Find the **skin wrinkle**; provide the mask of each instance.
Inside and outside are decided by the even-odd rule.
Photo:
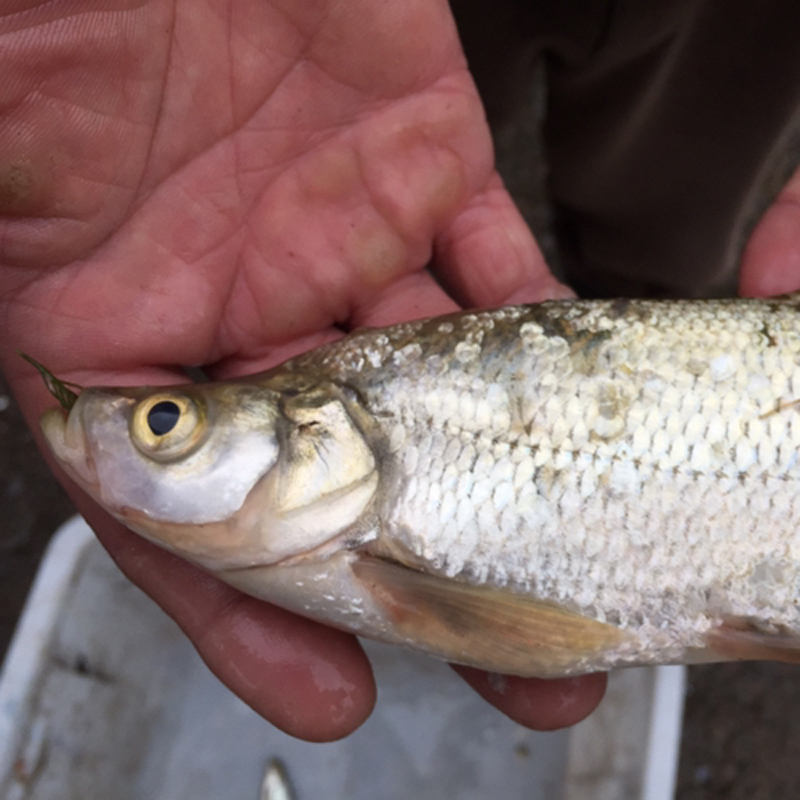
[[[31,3],[25,2],[19,3],[16,9],[8,9],[13,0],[5,0],[7,11],[0,14],[0,35],[7,33],[15,33],[33,28],[39,28],[54,21],[68,20],[75,17],[96,13],[94,9],[88,11],[79,7],[71,11],[69,7],[65,8],[65,3],[60,0],[35,0]],[[115,1],[116,8],[107,8],[108,13],[122,12],[138,10],[148,5],[148,0],[131,0],[127,2]],[[11,23],[17,18],[23,18],[27,16],[35,18],[29,22],[23,20],[23,24],[17,27],[11,27]],[[111,4],[109,0],[105,3],[106,7]]]
[[[354,316],[350,319],[348,329],[352,330],[365,326],[378,326],[397,316],[396,307],[403,306],[411,310],[406,312],[407,319],[417,319],[457,311],[459,307],[453,300],[435,281],[428,270],[411,272],[373,297],[369,305],[365,304],[356,309]]]
[[[316,298],[314,303],[318,307],[327,307],[328,324],[341,323],[347,320],[353,313],[353,301],[347,302],[343,292],[335,286],[346,286],[347,273],[343,271],[341,277],[331,282],[332,274],[329,270],[315,271],[311,268],[305,269],[295,268],[293,272],[294,278],[301,278],[309,293]],[[301,158],[294,172],[301,185],[305,182],[304,174],[317,184],[310,193],[313,199],[318,193],[321,178],[324,178],[325,172],[306,164]],[[348,187],[359,187],[364,176],[360,173],[347,182]],[[358,159],[353,157],[353,151],[348,147],[344,163],[352,163],[360,167]],[[336,201],[341,195],[341,188],[335,190],[336,180],[327,190]],[[342,254],[344,264],[352,260],[346,249]],[[313,160],[318,159],[318,153],[312,152],[307,154],[308,159]],[[362,203],[361,208],[372,208],[374,204]],[[332,246],[337,248],[336,240],[328,236]],[[237,272],[240,285],[242,271],[240,267]],[[392,280],[392,274],[384,279],[385,284]],[[264,268],[257,270],[263,279]],[[255,292],[246,287],[250,297]],[[233,290],[229,297],[238,297]],[[291,172],[286,176],[286,180],[291,180]],[[244,274],[248,276],[249,271],[245,269]]]
[[[155,147],[160,128],[159,121],[162,117],[168,82],[171,71],[170,67],[174,46],[174,37],[172,33],[175,27],[176,3],[171,3],[172,12],[168,21],[167,29],[169,33],[170,45],[166,54],[153,115],[153,120],[150,133],[144,151],[143,165],[153,163]],[[134,197],[144,198],[146,194],[151,194],[152,190],[146,191],[146,166],[140,173]],[[138,207],[142,201],[134,201],[132,208]]]
[[[125,115],[129,105],[120,85],[120,92],[113,95],[103,105],[99,101],[98,92],[90,90],[92,86],[97,87],[103,85],[104,79],[95,80],[89,87],[89,92],[86,84],[82,85],[77,93],[82,102],[64,97],[52,92],[43,91],[45,86],[52,85],[59,87],[68,86],[72,70],[64,73],[50,73],[44,83],[37,78],[31,90],[24,95],[26,100],[37,95],[52,103],[100,117],[102,121],[115,120],[132,124],[141,124],[132,118],[128,119]],[[95,48],[109,48],[108,43],[111,39],[112,25],[104,25],[109,34],[95,35],[86,43],[88,55],[84,56],[78,68],[82,72],[98,58]],[[65,49],[75,48],[73,42],[77,37],[71,26],[68,35],[53,37],[60,40],[61,47]],[[24,82],[29,83],[35,79],[26,77],[34,69],[30,65],[25,72]],[[33,52],[34,59],[39,56],[38,50]],[[20,47],[20,50],[29,50],[33,47]],[[93,98],[97,101],[94,105],[90,102]],[[102,14],[103,20],[109,15]]]
[[[440,226],[456,209],[460,195],[464,194],[465,179],[462,159],[454,146],[446,143],[444,147],[434,145],[423,124],[414,128],[414,132],[422,131],[422,139],[410,142],[409,147],[430,150],[432,161],[440,162],[444,154],[449,158],[453,168],[441,168],[435,174],[441,175],[441,187],[438,198],[435,192],[428,195],[421,211],[415,211],[413,219],[403,222],[403,217],[408,215],[407,209],[413,207],[414,202],[419,203],[419,192],[406,192],[415,199],[411,202],[399,200],[396,185],[393,192],[386,192],[384,186],[387,182],[384,175],[373,178],[363,165],[367,156],[357,149],[359,171],[372,201],[372,206],[407,245],[424,225],[429,226],[429,236],[420,238],[421,242],[427,242],[425,251],[406,255],[406,260],[415,263],[430,261],[432,249],[431,244],[434,229]],[[383,271],[382,277],[387,283],[392,280],[395,270]],[[402,272],[405,267],[396,267],[396,273]],[[435,120],[429,123],[434,126],[442,124]],[[374,157],[374,152],[369,150],[369,155]],[[456,92],[458,98],[462,92]]]
[[[76,112],[73,116],[89,117],[83,126],[85,134],[90,135],[93,130],[98,130],[109,125],[112,121],[118,123],[120,114],[116,109],[105,111],[59,96],[52,92],[47,92],[42,88],[33,90],[26,95],[25,100],[35,104],[37,100],[41,100],[60,112],[64,112],[64,116],[70,116],[71,112]],[[136,124],[133,120],[126,120],[121,121]]]
[[[306,43],[303,49],[298,52],[298,66],[304,59],[313,64],[335,84],[352,90],[365,100],[371,99],[363,87],[355,82],[357,78],[361,76],[361,70],[352,70],[353,80],[347,81],[340,75],[334,74],[332,67],[338,61],[329,55],[324,59],[320,59],[320,54],[314,51],[321,48],[320,43],[332,38],[328,31],[328,27],[335,13],[334,4],[330,4],[320,17],[313,22],[309,29],[305,29],[295,20],[291,20],[300,34],[306,38]],[[415,94],[428,88],[423,84],[399,88],[396,95],[391,95],[380,98],[382,102],[387,103],[413,90]],[[342,52],[342,60],[349,63],[353,54],[351,49],[347,48],[346,52]],[[345,2],[339,2],[338,8],[345,9],[346,14],[349,7]],[[388,34],[394,39],[398,29],[394,29]],[[325,69],[324,63],[331,64],[331,69]],[[288,11],[284,8],[287,19],[290,19]],[[290,2],[289,7],[293,7]]]
[[[99,317],[107,316],[112,318],[120,316],[117,309],[106,309],[103,299],[98,297],[96,304],[86,305],[87,312],[83,317],[64,310],[75,306],[74,298],[84,293],[81,288],[82,274],[88,267],[78,265],[75,270],[68,271],[59,275],[59,286],[53,295],[54,299],[47,315],[54,323],[60,319],[69,319],[72,325],[53,324],[50,337],[50,344],[56,347],[61,352],[60,363],[60,374],[75,361],[79,362],[83,357],[80,352],[75,353],[66,345],[60,345],[61,339],[59,333],[76,330],[76,322],[81,323],[80,328],[85,327],[90,330],[97,322]],[[106,341],[107,346],[117,345],[121,354],[130,350],[131,344],[127,339],[124,330],[116,326]],[[15,311],[20,310],[20,322],[13,325],[24,330],[28,324],[24,313],[25,309],[36,311],[38,307],[36,303],[26,302],[19,302],[14,305]],[[107,282],[115,286],[118,282],[118,278],[112,274],[104,277]],[[129,290],[134,291],[138,288],[137,280],[141,284],[141,276],[136,275]],[[123,314],[131,312],[123,296]],[[160,353],[156,352],[152,355],[156,363],[161,363]],[[180,363],[191,363],[188,358]],[[151,292],[156,288],[151,286]]]
[[[230,120],[230,129],[225,134],[220,136],[220,140],[229,135],[237,133],[247,126],[248,121],[261,113],[280,88],[292,80],[293,75],[301,71],[307,63],[320,70],[320,66],[305,56],[312,49],[308,41],[302,40],[299,49],[285,54],[287,66],[283,71],[278,73],[268,86],[250,103],[252,109],[239,116],[235,112],[236,104],[235,97],[236,71],[235,50],[232,43],[228,48],[229,58],[229,94],[231,115]],[[235,30],[233,23],[232,9],[228,17],[231,31]],[[284,41],[282,36],[279,41]]]
[[[489,184],[463,212],[445,234],[437,237],[436,248],[438,254],[437,271],[443,283],[462,304],[470,305],[484,303],[495,305],[513,298],[515,302],[529,302],[552,297],[572,297],[572,293],[555,279],[550,271],[543,268],[545,263],[542,254],[516,208],[505,193],[500,177],[495,175],[489,179]],[[485,224],[486,216],[492,219],[505,219],[505,225]],[[469,244],[474,237],[474,244]]]
[[[357,159],[359,170],[375,211],[390,229],[394,230],[404,242],[407,238],[407,230],[403,232],[402,227],[409,229],[410,225],[403,226],[400,221],[401,213],[401,204],[392,195],[387,196],[383,186],[379,186],[381,179],[370,181],[368,173],[363,167],[363,158],[359,155]],[[432,221],[428,226],[433,227]]]
[[[152,145],[152,140],[151,142],[151,147]],[[163,99],[162,97],[162,101],[163,103]],[[235,173],[235,170],[234,171]]]
[[[407,128],[399,134],[393,132],[394,143],[402,136],[409,140],[408,149],[425,149],[431,151],[433,162],[438,162],[441,158],[440,154],[446,152],[450,157],[451,169],[439,169],[440,174],[447,175],[457,171],[460,190],[452,191],[452,199],[446,200],[447,213],[443,209],[437,214],[430,214],[430,198],[426,197],[428,203],[423,210],[415,210],[411,221],[403,225],[402,216],[408,216],[408,209],[414,207],[414,203],[409,201],[408,192],[404,202],[398,198],[400,194],[395,186],[394,192],[387,192],[383,178],[371,178],[370,174],[360,165],[361,172],[364,176],[367,188],[377,210],[404,239],[420,235],[419,222],[427,226],[428,238],[432,238],[433,231],[456,206],[461,195],[466,193],[464,189],[463,159],[449,139],[441,136],[442,145],[431,144],[438,138],[430,136],[430,132],[437,132],[440,125],[448,130],[457,128],[453,121],[434,120],[418,122],[413,128]],[[360,159],[374,158],[375,152],[381,150],[380,145],[372,145],[363,154],[359,151]],[[463,96],[463,90],[453,92],[460,100]],[[380,142],[385,149],[392,150],[391,146],[387,146],[385,142]],[[414,191],[413,200],[419,204],[419,198]],[[436,91],[431,87],[430,92]]]
[[[234,106],[235,102],[232,89],[234,76],[230,60],[226,63],[228,83],[228,93],[219,93],[227,101],[223,107],[219,101],[221,97],[215,97],[213,109],[208,112],[206,105],[208,97],[203,85],[179,67],[175,67],[176,72],[181,72],[183,77],[191,85],[191,90],[186,93],[188,98],[185,104],[185,110],[187,114],[195,114],[208,124],[211,134],[209,139],[197,143],[194,158],[201,158],[216,145],[234,135],[238,129],[235,118]],[[173,51],[178,52],[182,61],[187,60],[185,52],[176,37]],[[167,125],[173,125],[175,120],[164,120]],[[183,169],[187,164],[178,164],[177,169]]]
[[[236,188],[237,201],[236,206],[244,208],[246,195],[242,183],[242,177],[240,169],[241,157],[241,143],[237,137],[232,141],[233,156],[235,168],[233,177]],[[233,281],[229,281],[228,290],[219,305],[220,311],[219,310],[220,327],[223,327],[222,322],[225,316],[225,309],[229,306],[230,299],[233,294],[236,280],[242,275],[241,268],[238,268]],[[232,319],[236,320],[236,315],[232,315]],[[233,95],[233,86],[231,90]]]
[[[253,339],[253,332],[239,322],[244,318],[244,309],[241,305],[240,294],[243,280],[246,279],[244,298],[249,298],[249,304],[253,310],[252,318],[262,330],[271,330],[274,313],[253,298],[264,294],[263,285],[271,285],[270,294],[280,298],[283,294],[287,281],[285,273],[277,266],[266,262],[257,270],[250,268],[238,268],[238,274],[246,278],[238,278],[227,303],[236,305],[237,314],[225,314],[225,319],[236,319],[237,325],[241,325],[241,335],[249,339]],[[295,297],[288,309],[283,309],[283,313],[294,321],[293,329],[287,331],[280,341],[285,341],[300,335],[308,335],[312,331],[303,326],[301,309],[310,305],[318,309],[322,308],[318,301],[310,300],[314,295],[313,288],[305,279],[305,272],[295,268],[292,277],[292,293],[303,297]],[[326,315],[320,321],[325,329],[335,322],[330,315]],[[227,347],[235,346],[243,339],[238,338]],[[223,333],[228,332],[227,323],[223,323]],[[257,286],[254,282],[257,274],[259,279]],[[241,345],[237,352],[242,353]],[[269,336],[274,341],[275,336]]]
[[[249,354],[247,360],[239,359],[235,354],[207,367],[208,374],[215,380],[221,380],[235,378],[260,372],[270,368],[288,359],[321,345],[341,337],[342,331],[337,329],[330,328],[317,331],[307,335],[268,345]]]
[[[223,230],[234,229],[229,233],[220,233],[218,241],[213,235],[205,245],[202,251],[189,250],[196,245],[199,237],[193,231],[181,237],[182,243],[178,244],[178,236],[173,236],[171,241],[163,240],[155,233],[160,233],[160,228],[151,233],[148,226],[148,238],[166,251],[171,259],[175,259],[186,265],[196,264],[242,235],[236,229],[236,223],[240,222],[241,216],[236,203],[232,198],[226,202],[216,201],[223,194],[210,191],[198,196],[192,186],[186,185],[178,178],[174,183],[164,187],[164,190],[179,195],[169,199],[179,204],[187,219],[190,211],[195,214],[194,218],[203,229],[203,235],[207,236],[210,227],[207,222],[208,216],[205,212],[210,205],[217,217],[223,221]],[[119,232],[124,232],[128,229],[135,229],[138,221],[135,215]],[[218,181],[218,185],[223,183],[222,178],[233,177],[227,174]],[[235,214],[224,213],[229,210],[234,210]],[[188,218],[184,225],[188,227]],[[227,186],[228,180],[223,182]]]
[[[26,292],[31,286],[35,286],[38,276],[35,270],[21,267],[14,269],[14,277],[18,279],[3,292],[9,301],[0,303],[0,309],[3,313],[3,321],[6,325],[11,318],[11,309],[18,306],[35,310],[42,310],[38,304],[28,302],[25,296]],[[0,264],[2,261],[2,238],[0,234]]]
[[[294,28],[294,39],[284,30],[281,36],[271,40],[268,48],[262,45],[259,38],[251,35],[254,31],[253,26],[247,26],[242,30],[236,31],[236,35],[240,37],[256,51],[261,53],[266,59],[278,55],[287,62],[291,62],[287,70],[283,73],[279,73],[275,85],[279,84],[284,82],[286,76],[296,69],[297,64],[305,60],[308,49],[308,44],[303,35],[284,14],[284,23]],[[231,52],[236,49],[232,45]],[[232,12],[230,17],[232,21]]]
[[[431,58],[431,47],[422,53],[404,53],[403,58],[404,70],[394,57],[393,47],[402,38],[397,33],[408,28],[407,12],[411,4],[383,4],[383,10],[390,8],[398,14],[377,32],[371,31],[384,45],[383,57],[377,62],[371,61],[368,68],[374,71],[388,68],[397,82],[394,93],[386,94],[384,99],[395,100],[405,95],[418,94],[426,90],[440,71],[432,66],[440,64],[437,58]],[[335,58],[325,47],[320,47],[317,57],[331,65],[346,64],[353,77],[347,84],[356,89],[360,89],[354,81],[364,78],[365,70],[353,63],[359,51],[351,48],[339,48]],[[438,58],[454,52],[460,52],[457,40],[447,39],[436,43],[436,54]],[[425,27],[422,18],[415,21],[414,38],[410,40],[423,48],[427,39],[416,35],[420,26]],[[416,2],[413,6],[418,14],[421,9],[435,14],[437,5]],[[405,64],[414,63],[432,63],[426,75],[422,70],[412,71]],[[335,40],[331,26],[321,28],[323,39]],[[339,2],[339,7],[347,8],[347,15],[353,14],[351,5]],[[399,69],[407,73],[404,81],[397,80]],[[363,25],[367,22],[362,12],[358,21]],[[369,7],[369,22],[374,23],[374,15]],[[345,82],[342,76],[336,75],[335,79],[340,83]],[[409,44],[407,40],[404,44],[407,50]]]
[[[272,82],[268,90],[264,92],[261,100],[250,115],[243,121],[241,127],[246,128],[248,123],[257,117],[265,114],[265,108],[274,106],[280,91],[286,90],[295,80],[304,85],[308,80],[307,71],[312,68],[324,74],[317,64],[301,55],[288,66],[279,79]],[[256,130],[268,131],[274,129],[272,122],[274,116],[270,113],[267,117],[270,124]],[[296,130],[296,122],[294,118],[286,127],[290,130]],[[322,130],[319,126],[315,124],[315,129],[311,131],[315,136],[319,136]],[[339,127],[339,118],[330,126]],[[289,158],[293,158],[294,154],[290,154]]]
[[[163,74],[162,89],[159,99],[159,107],[155,116],[148,151],[146,164],[153,164],[164,157],[161,146],[162,137],[168,138],[175,120],[167,118],[166,109],[170,92],[170,83],[175,81],[174,73],[182,71],[175,65],[176,53],[181,50],[175,32],[177,21],[173,19],[173,33],[170,37],[170,45]],[[218,133],[216,137],[202,142],[187,150],[183,158],[175,160],[167,158],[159,174],[152,177],[148,174],[152,168],[145,168],[142,173],[140,185],[141,190],[151,195],[157,193],[159,189],[170,182],[182,172],[187,171],[206,158],[213,147],[226,139],[233,131],[226,130]],[[199,92],[191,91],[192,100],[189,104],[189,110],[199,111],[199,106],[194,101]]]
[[[336,316],[344,318],[351,315],[348,313],[346,314],[342,314],[336,315]],[[235,170],[234,171],[235,173]]]
[[[195,163],[213,155],[214,149],[232,137],[236,139],[251,120],[263,112],[265,107],[278,89],[297,67],[297,63],[290,63],[285,71],[281,73],[254,98],[249,103],[250,109],[237,114],[234,88],[236,81],[236,65],[231,56],[234,52],[232,45],[228,46],[228,100],[227,109],[229,113],[228,124],[220,129],[216,138],[203,142],[183,161],[170,164],[169,169],[164,171],[164,177],[147,190],[154,193],[157,188],[177,173],[189,170]],[[164,85],[161,97],[161,108],[163,108],[169,95],[170,85],[175,79],[175,73],[183,71],[175,64],[190,60],[182,49],[176,34],[171,39],[171,45],[164,74]],[[158,120],[154,128],[149,156],[152,161],[162,135],[168,138],[172,133],[173,119],[167,119],[159,108]],[[205,86],[197,86],[191,97],[205,99]],[[180,30],[180,23],[176,14],[172,20],[173,30]],[[193,103],[198,111],[204,106],[204,102]],[[213,117],[215,121],[219,116],[219,108],[215,107]],[[273,167],[273,173],[278,170]],[[181,54],[178,59],[176,53]],[[230,20],[233,13],[231,9]]]
[[[236,189],[237,205],[241,207],[245,205],[246,194],[242,182],[241,161],[242,163],[241,152],[242,145],[239,137],[233,137],[232,145],[234,168],[233,176]],[[236,102],[236,86],[234,76],[234,71],[232,67],[229,77],[229,86],[231,119],[230,124],[232,130],[241,131],[242,124],[236,124],[235,114]],[[229,36],[227,41],[228,47],[228,61],[232,66],[234,62],[234,50],[233,37]],[[225,21],[229,31],[233,31],[233,5],[227,8],[228,13]],[[227,303],[227,299],[222,305],[223,309]]]
[[[9,301],[3,303],[5,321],[13,331],[16,326],[9,324],[9,319],[12,323],[17,313],[27,311],[38,313],[44,312],[53,317],[63,317],[72,321],[86,322],[94,319],[92,315],[69,314],[58,310],[63,298],[68,288],[69,277],[65,276],[55,293],[53,301],[45,306],[37,302],[33,302],[28,296],[30,286],[36,283],[35,273],[28,282],[24,282],[8,290]],[[25,328],[24,321],[20,327]]]
[[[305,28],[297,18],[291,15],[290,10],[296,11],[300,6],[289,0],[289,2],[280,4],[274,3],[275,8],[280,5],[278,12],[295,30],[298,35],[305,43],[302,49],[297,53],[298,59],[302,59],[311,50],[313,38],[319,31],[322,26],[327,20],[331,12],[328,8],[322,9],[320,14],[321,5],[314,6],[314,10],[319,15],[309,28]],[[307,4],[303,7],[308,8]]]
[[[290,132],[289,143],[292,147],[284,148],[288,151],[276,158],[273,148],[269,148],[269,166],[246,167],[241,170],[243,174],[253,174],[262,179],[261,183],[275,178],[294,169],[300,170],[304,160],[329,145],[336,139],[348,134],[347,126],[363,121],[363,115],[356,115],[352,117],[345,115],[321,126],[318,121],[314,123],[315,130],[309,128],[307,137],[297,137],[297,121],[293,118],[285,122],[277,121],[274,115],[265,113],[266,103],[250,119],[239,133],[240,137],[246,133],[261,140],[265,135]],[[261,126],[254,124],[254,120],[264,116],[267,123]],[[257,152],[262,152],[263,144]]]
[[[223,342],[222,351],[219,358],[213,361],[220,360],[240,352],[244,343],[248,340],[249,336],[247,332],[241,325],[240,319],[246,316],[260,317],[261,313],[257,299],[258,291],[250,286],[250,270],[238,267],[234,279],[230,283],[230,288],[223,301],[220,317],[221,338]],[[226,314],[225,309],[230,307],[233,296],[237,301],[237,314]]]
[[[411,258],[408,239],[392,219],[390,213],[384,209],[371,189],[368,173],[358,150],[355,150],[354,160],[360,181],[364,186],[370,201],[363,204],[362,208],[373,210],[378,217],[378,225],[372,223],[370,236],[367,241],[372,245],[371,250],[376,248],[384,254],[389,253],[394,256],[392,265],[387,269],[385,261],[381,262],[381,271],[371,266],[370,258],[359,258],[356,252],[365,241],[360,235],[363,227],[352,221],[350,234],[344,245],[348,260],[353,263],[362,283],[374,288],[389,284],[408,269]],[[353,316],[357,301],[354,297],[343,315],[336,318],[338,322],[342,323]],[[385,223],[388,233],[381,229],[380,221]],[[430,253],[430,247],[424,259],[428,260]],[[395,234],[396,239],[390,242],[391,234]],[[366,222],[364,226],[369,226],[371,222]],[[419,263],[420,259],[414,259]]]
[[[44,37],[46,41],[56,41],[54,47],[61,62],[77,54],[76,42],[87,38],[91,46],[83,49],[72,70],[54,71],[52,57],[39,41],[31,45],[32,34],[20,46],[22,51],[34,49],[32,64],[18,66],[26,76],[42,62],[47,70],[43,83],[21,101],[21,119],[27,120],[47,109],[45,117],[66,119],[72,139],[68,139],[68,149],[61,154],[62,164],[56,164],[52,171],[63,175],[56,184],[53,176],[38,174],[35,179],[43,193],[35,207],[29,210],[37,215],[12,227],[6,219],[4,239],[14,241],[16,230],[28,230],[28,244],[14,253],[4,244],[4,258],[21,256],[20,264],[28,263],[35,252],[30,248],[42,245],[46,233],[33,224],[37,218],[60,222],[76,220],[94,223],[96,215],[105,216],[110,223],[115,209],[122,217],[134,196],[139,175],[134,175],[130,165],[138,163],[135,155],[128,159],[128,166],[106,175],[109,148],[119,151],[119,143],[136,137],[124,92],[108,92],[109,80],[118,81],[120,76],[96,77],[88,82],[74,80],[76,69],[82,78],[91,72],[98,57],[97,50],[107,51],[112,41],[112,32],[119,34],[119,26],[132,29],[135,21],[120,23],[116,12],[91,11],[76,21],[72,14],[50,23]],[[59,149],[49,146],[40,133],[31,138],[25,149],[36,158],[38,171],[44,169],[58,157]],[[101,149],[89,158],[80,158],[79,144],[93,137],[102,141]],[[83,245],[85,236],[94,228],[70,229],[61,224],[57,227],[72,240]],[[118,119],[116,134],[95,137],[95,132],[108,131],[110,118]],[[47,255],[47,260],[54,265],[64,263],[62,259]],[[136,127],[140,130],[149,123],[143,118]],[[57,130],[60,125],[50,124],[49,130]],[[64,194],[63,181],[71,188]],[[101,174],[96,170],[99,165],[103,165]],[[114,188],[123,190],[115,196]],[[109,191],[96,191],[97,186]]]
[[[262,185],[275,177],[290,172],[294,162],[299,170],[305,157],[313,157],[315,151],[328,143],[329,138],[317,136],[313,142],[302,151],[287,154],[284,159],[271,164],[268,170],[261,169],[253,174],[260,177]],[[245,220],[251,211],[260,204],[263,197],[257,194],[245,202],[246,193],[239,182],[240,204],[234,206],[243,209]],[[228,139],[232,140],[232,150],[237,156],[241,151],[242,146],[239,142],[239,132],[235,131],[217,142],[210,150],[219,149]],[[195,159],[200,160],[211,155],[211,152],[202,152],[197,154],[195,158],[181,166],[179,171],[188,171],[194,164]],[[244,171],[239,169],[240,156],[234,158],[235,167],[229,173],[240,181]],[[329,131],[330,139],[341,134],[341,127],[336,127]],[[254,116],[263,110],[259,108],[254,112]],[[158,187],[154,187],[150,192],[155,193]]]
[[[206,325],[212,320],[221,325],[227,299],[236,286],[233,281],[217,285],[213,279],[214,275],[213,263],[217,260],[225,258],[223,251],[233,249],[237,241],[243,238],[243,232],[233,227],[229,238],[216,243],[203,255],[198,256],[196,260],[181,262],[181,282],[195,283],[200,287],[208,285],[208,290],[204,295],[202,302],[196,301],[191,304],[192,318],[200,323],[194,327],[204,332],[201,336],[193,335],[195,345],[192,358],[186,359],[181,363],[204,363],[223,357],[217,352],[211,350],[212,336]],[[176,292],[174,275],[170,289],[164,296]],[[208,280],[196,282],[197,277],[208,276]],[[145,286],[150,281],[145,280]]]

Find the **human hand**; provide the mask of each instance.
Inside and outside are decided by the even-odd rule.
[[[740,282],[740,293],[746,296],[772,296],[800,290],[800,168],[793,175],[764,214],[752,233],[743,254]]]
[[[32,427],[51,400],[35,373],[13,353],[20,348],[54,369],[61,378],[87,385],[167,384],[185,380],[179,365],[204,365],[215,379],[255,372],[352,329],[451,311],[461,305],[488,305],[563,296],[494,170],[490,138],[445,0],[410,0],[404,3],[267,0],[149,0],[143,3],[74,0],[58,3],[12,0],[0,15],[2,66],[0,145],[0,355],[5,373]],[[365,719],[375,698],[369,666],[355,639],[242,595],[121,528],[62,475],[75,501],[122,569],[178,621],[216,674],[260,713],[295,736],[324,740],[344,735]],[[604,691],[603,675],[563,681],[495,680],[476,670],[458,669],[481,694],[510,716],[531,727],[552,728],[577,722],[595,706]]]

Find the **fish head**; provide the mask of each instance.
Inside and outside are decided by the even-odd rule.
[[[42,428],[52,453],[70,476],[105,509],[132,529],[169,550],[212,571],[270,565],[307,554],[317,548],[336,547],[337,538],[357,524],[377,491],[378,475],[375,457],[342,398],[320,391],[273,390],[251,382],[194,385],[152,389],[85,389],[67,415],[62,409],[51,409],[42,418]]]

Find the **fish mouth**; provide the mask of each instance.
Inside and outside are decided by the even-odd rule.
[[[49,447],[58,462],[71,478],[88,491],[95,494],[98,482],[96,469],[88,450],[82,422],[82,396],[77,401],[69,413],[60,408],[51,408],[44,413],[40,421],[40,426]]]

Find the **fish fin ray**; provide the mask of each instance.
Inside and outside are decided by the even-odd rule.
[[[629,635],[615,626],[586,617],[553,603],[533,599],[514,592],[477,586],[460,581],[426,573],[381,558],[361,557],[353,564],[353,571],[392,618],[395,629],[407,642],[452,661],[510,674],[548,677],[592,671],[591,661],[599,654],[619,646]]]
[[[767,660],[791,663],[800,663],[800,634],[780,628],[768,628],[754,618],[732,616],[724,618],[720,625],[710,631],[707,635],[708,645],[718,654],[732,660]]]

